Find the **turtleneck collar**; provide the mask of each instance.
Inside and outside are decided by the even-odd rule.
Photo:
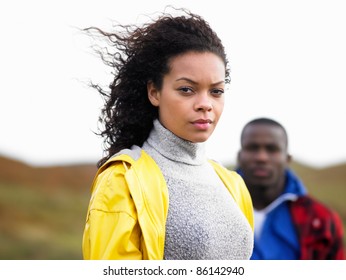
[[[153,128],[146,142],[154,149],[162,155],[167,158],[174,161],[192,165],[199,165],[203,164],[206,160],[205,147],[205,143],[193,143],[189,141],[183,139],[177,136],[167,129],[156,119],[153,123]]]

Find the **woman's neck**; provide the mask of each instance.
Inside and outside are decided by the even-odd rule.
[[[173,133],[167,129],[156,119],[152,130],[146,142],[161,154],[165,157],[173,161],[179,162],[192,165],[199,165],[203,164],[206,160],[205,149],[205,143],[193,143],[177,136]]]

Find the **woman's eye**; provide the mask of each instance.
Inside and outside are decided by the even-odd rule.
[[[180,90],[179,91],[183,93],[184,94],[188,94],[192,93],[192,89],[188,87],[182,87],[178,89]]]
[[[213,89],[211,92],[212,95],[217,96],[221,96],[224,92],[224,90],[222,89]]]

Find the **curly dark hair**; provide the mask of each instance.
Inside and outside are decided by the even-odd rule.
[[[217,35],[203,18],[185,9],[175,9],[183,13],[177,17],[167,13],[163,13],[155,20],[150,23],[146,23],[139,27],[135,25],[116,25],[113,32],[106,32],[96,27],[91,27],[84,29],[90,35],[97,35],[106,39],[108,47],[97,50],[105,64],[113,68],[114,79],[107,90],[96,84],[90,84],[100,92],[104,99],[104,106],[98,121],[103,127],[99,134],[104,138],[105,150],[105,155],[98,163],[99,167],[109,159],[114,154],[125,148],[129,148],[133,145],[141,146],[147,138],[153,126],[153,120],[158,117],[158,109],[150,103],[147,94],[147,84],[150,80],[158,89],[162,88],[163,78],[170,70],[170,61],[173,57],[190,51],[201,52],[211,52],[219,56],[224,62],[226,71],[225,76],[225,82],[229,84],[230,78],[227,59],[223,44]],[[110,48],[114,48],[115,52],[110,52]]]

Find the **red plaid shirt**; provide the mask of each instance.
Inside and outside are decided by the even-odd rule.
[[[290,202],[290,210],[292,215],[293,221],[298,233],[299,241],[301,248],[301,254],[300,259],[331,260],[341,260],[345,259],[343,243],[343,229],[341,220],[337,214],[333,211],[314,199],[308,196],[300,196],[298,200]]]

